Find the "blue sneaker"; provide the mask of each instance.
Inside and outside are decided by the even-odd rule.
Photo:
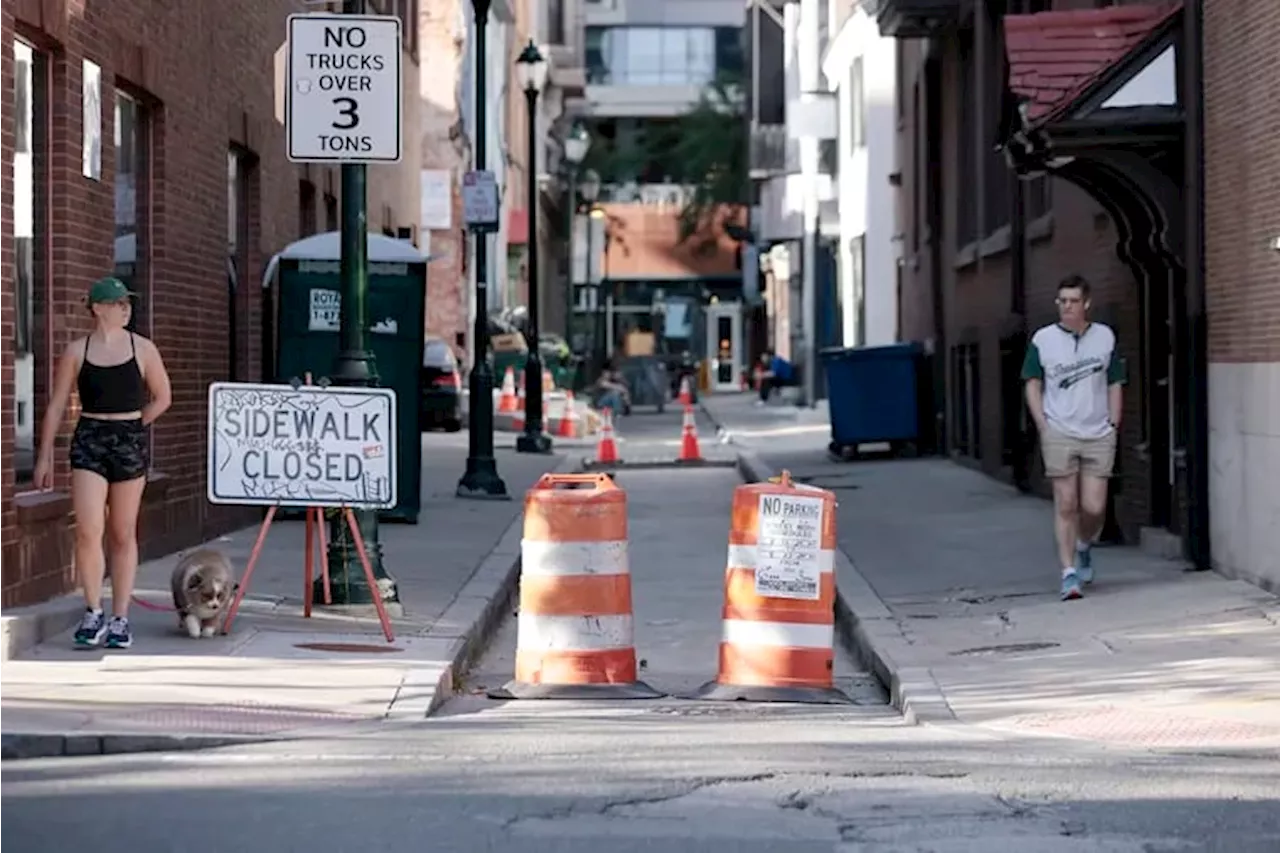
[[[1082,591],[1078,576],[1076,571],[1072,570],[1063,574],[1062,578],[1061,593],[1061,600],[1066,601],[1082,598]]]
[[[1078,576],[1082,584],[1087,585],[1091,584],[1094,579],[1094,571],[1092,565],[1092,546],[1084,549],[1077,548],[1075,566]]]
[[[74,643],[77,648],[94,648],[100,645],[108,632],[107,621],[103,611],[95,611],[87,608],[74,634]]]
[[[130,627],[127,619],[119,616],[113,616],[108,623],[106,631],[105,646],[110,649],[128,649],[132,643],[132,637]]]

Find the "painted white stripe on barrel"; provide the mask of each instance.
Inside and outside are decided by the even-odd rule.
[[[798,648],[831,649],[833,643],[834,627],[830,624],[823,625],[819,624],[791,623],[727,619],[723,621],[722,641],[732,645],[745,645]]]
[[[728,550],[726,569],[735,569],[756,570],[758,561],[758,545],[730,544]],[[817,554],[817,560],[819,573],[832,573],[834,569],[834,549],[820,549]]]
[[[627,541],[545,541],[524,539],[522,543],[522,574],[541,576],[622,575],[629,573],[628,546]]]
[[[520,611],[518,618],[518,632],[517,647],[522,652],[575,651],[606,651],[632,648],[633,644],[633,619],[631,615],[582,616],[544,615]]]

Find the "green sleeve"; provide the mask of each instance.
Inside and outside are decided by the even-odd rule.
[[[1107,376],[1108,385],[1127,385],[1127,371],[1124,359],[1113,351],[1108,365]]]
[[[1044,372],[1037,346],[1032,342],[1028,347],[1024,360],[1021,373],[1023,380],[1037,379],[1044,380]]]

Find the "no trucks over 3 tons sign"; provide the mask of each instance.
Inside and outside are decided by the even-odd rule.
[[[401,23],[398,17],[315,14],[289,15],[285,89],[288,156],[292,162],[392,163],[401,159],[403,82],[401,71]]]
[[[396,396],[389,388],[331,387],[213,383],[209,391],[207,499],[213,504],[384,508],[396,505]]]

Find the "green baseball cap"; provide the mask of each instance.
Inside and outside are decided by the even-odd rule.
[[[136,294],[129,290],[122,281],[114,277],[105,277],[93,283],[88,291],[88,301],[90,305],[101,303],[117,302],[129,298],[135,298]]]

